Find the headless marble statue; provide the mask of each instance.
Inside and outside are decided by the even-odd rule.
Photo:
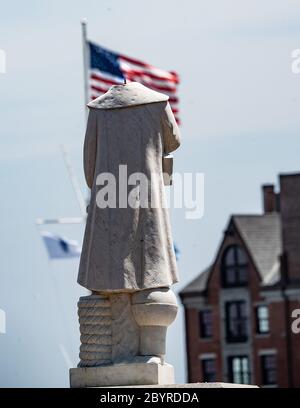
[[[174,382],[173,367],[164,362],[166,330],[176,317],[177,305],[174,294],[169,287],[178,280],[174,250],[167,208],[164,193],[164,184],[170,184],[163,170],[165,162],[162,158],[180,146],[179,130],[168,102],[168,96],[154,91],[136,82],[112,86],[107,93],[88,104],[90,110],[84,146],[84,169],[87,184],[91,190],[91,194],[78,277],[78,283],[93,292],[90,296],[81,297],[78,303],[78,310],[81,336],[80,361],[78,367],[70,370],[71,387],[152,384],[168,384]],[[126,177],[120,176],[120,168],[126,171]],[[110,174],[105,183],[102,175]],[[115,180],[108,188],[111,177]],[[132,177],[138,183],[129,182]]]

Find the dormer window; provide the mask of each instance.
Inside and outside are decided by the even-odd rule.
[[[247,285],[248,279],[248,261],[247,256],[244,250],[240,246],[236,245],[231,245],[225,252],[223,256],[221,270],[223,287],[234,287],[243,286]]]

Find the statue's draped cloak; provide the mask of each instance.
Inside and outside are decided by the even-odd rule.
[[[162,155],[174,151],[180,144],[179,130],[166,95],[153,91],[138,83],[133,82],[126,85],[112,86],[109,91],[89,104],[90,109],[84,145],[84,168],[86,181],[91,190],[91,194],[78,276],[78,283],[90,290],[98,291],[107,290],[134,290],[168,286],[178,281],[176,262],[168,214],[166,206],[162,170]],[[144,173],[149,183],[148,196],[152,201],[148,208],[136,207],[120,208],[119,197],[119,190],[126,188],[127,180],[119,182],[119,165],[127,165],[127,177],[134,173]],[[105,186],[96,184],[97,176],[103,173],[114,174],[116,181],[116,208],[98,208],[96,200],[97,195]],[[127,186],[128,194],[136,192],[136,181],[131,185]],[[145,193],[140,191],[141,196],[145,197]]]

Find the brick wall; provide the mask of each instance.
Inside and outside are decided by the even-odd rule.
[[[251,306],[250,310],[251,328],[251,341],[250,345],[252,360],[252,381],[258,385],[262,385],[261,353],[276,353],[278,386],[283,387],[293,386],[300,387],[300,334],[292,333],[291,328],[292,321],[291,314],[294,309],[300,309],[300,174],[280,176],[280,195],[275,193],[272,185],[263,186],[263,200],[265,212],[280,211],[282,222],[282,236],[284,260],[283,269],[287,274],[288,280],[281,282],[286,285],[287,293],[294,292],[285,303],[281,285],[262,292],[259,275],[249,253],[249,277],[248,292]],[[206,353],[212,353],[216,354],[217,372],[217,381],[226,381],[223,364],[225,360],[222,356],[222,333],[221,326],[225,323],[221,320],[220,311],[221,284],[220,277],[221,260],[225,249],[230,245],[237,244],[243,246],[243,243],[233,223],[225,234],[209,278],[206,292],[191,299],[187,300],[185,307],[186,318],[187,346],[188,351],[187,355],[189,378],[190,382],[203,381],[201,367],[200,355]],[[199,310],[204,307],[211,307],[213,314],[213,339],[201,339],[199,331]],[[258,304],[267,304],[269,308],[269,315],[270,333],[262,335],[256,333],[256,316],[255,309]]]
[[[205,303],[199,297],[199,304],[191,305],[186,308],[186,329],[188,333],[187,340],[189,376],[188,380],[191,382],[203,381],[199,356],[205,353],[215,353],[217,366],[217,381],[223,381],[228,380],[223,375],[224,369],[222,361],[221,326],[220,308],[219,304],[221,283],[220,278],[221,274],[220,270],[223,253],[229,245],[237,244],[243,246],[243,243],[237,232],[234,229],[231,234],[225,236],[211,273],[207,288]],[[248,287],[250,298],[251,309],[250,314],[251,335],[252,374],[252,382],[258,385],[262,384],[261,360],[260,353],[265,350],[275,349],[276,353],[278,368],[278,385],[282,387],[288,387],[285,316],[284,306],[282,301],[277,301],[269,303],[270,326],[271,330],[270,334],[264,335],[258,335],[256,332],[256,305],[261,304],[265,304],[265,298],[261,296],[260,280],[254,264],[250,257],[249,264],[249,282]],[[212,307],[213,315],[213,339],[201,339],[199,325],[199,310],[205,306]],[[296,347],[300,350],[300,334],[294,341]],[[300,377],[300,369],[296,376]]]
[[[280,186],[281,190],[280,197],[280,202],[282,225],[283,252],[287,255],[287,273],[290,281],[300,283],[300,174],[296,174],[294,175],[280,175]]]

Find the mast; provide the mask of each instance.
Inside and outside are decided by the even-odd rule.
[[[86,20],[85,18],[81,20],[82,40],[83,60],[83,64],[84,84],[84,90],[85,110],[85,117],[87,121],[88,114],[88,110],[87,106],[86,106],[89,101],[89,97],[88,78],[88,66],[89,68],[88,59],[88,50],[87,29],[87,18]]]

